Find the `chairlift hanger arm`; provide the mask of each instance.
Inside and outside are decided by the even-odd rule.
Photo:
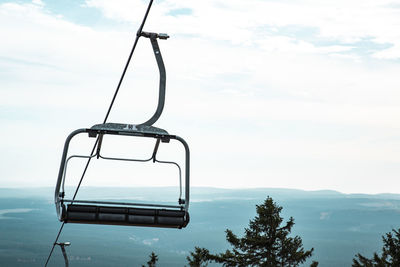
[[[70,246],[70,242],[61,242],[63,243],[56,242],[55,245],[59,245],[61,249],[64,259],[65,263],[65,267],[68,267],[69,265],[69,263],[66,251],[65,246]]]
[[[153,51],[156,59],[159,72],[160,76],[159,85],[159,95],[157,108],[155,112],[151,118],[145,122],[139,125],[146,125],[150,126],[154,124],[158,120],[162,113],[164,106],[165,102],[166,80],[166,72],[165,67],[160,50],[157,39],[161,39],[165,40],[170,37],[166,34],[162,33],[144,32],[142,31],[140,34],[141,37],[149,38],[152,45]]]

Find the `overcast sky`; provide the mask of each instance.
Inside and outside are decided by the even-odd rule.
[[[167,95],[164,113],[156,125],[186,139],[192,151],[192,185],[232,188],[255,187],[278,187],[310,190],[331,189],[347,193],[400,193],[400,1],[376,0],[284,0],[280,1],[254,0],[201,0],[155,0],[144,30],[169,33],[171,39],[159,42],[167,70]],[[36,1],[0,1],[0,187],[55,186],[64,140],[74,129],[89,127],[102,121],[135,37],[147,3],[140,0],[80,0]],[[141,38],[109,122],[141,123],[154,112],[157,98],[158,72],[149,41]],[[116,179],[116,186],[146,185],[131,178],[127,183]],[[84,185],[113,185],[112,180],[90,180]],[[165,185],[162,181],[156,180],[148,185]]]

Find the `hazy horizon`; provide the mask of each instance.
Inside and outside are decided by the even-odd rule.
[[[276,191],[295,191],[309,193],[324,193],[328,192],[335,193],[342,195],[363,195],[370,196],[385,195],[389,195],[400,196],[400,193],[390,193],[388,192],[372,193],[352,192],[348,193],[330,189],[306,190],[302,189],[292,188],[267,187],[229,188],[206,186],[193,186],[189,189],[191,194],[200,192],[196,190],[209,190],[232,191]],[[81,186],[80,189],[107,189],[117,190],[121,189],[128,190],[152,189],[152,188],[156,189],[165,188],[171,189],[178,190],[178,187],[174,186],[119,186]],[[1,190],[11,189],[27,190],[34,189],[44,189],[53,192],[55,188],[54,186],[37,186],[15,187],[0,187]],[[67,190],[74,190],[77,188],[73,186],[66,186]],[[214,191],[210,192],[214,194]],[[51,197],[55,197],[52,194]],[[200,191],[203,192],[208,192],[206,191]]]
[[[234,191],[234,190],[238,191],[247,190],[289,190],[305,192],[333,192],[345,195],[366,195],[370,196],[379,195],[400,195],[400,193],[380,192],[375,193],[353,192],[342,192],[337,190],[329,189],[319,189],[311,190],[294,188],[272,187],[240,187],[235,188],[231,187],[225,187],[202,186],[191,186],[191,193],[193,188],[194,190],[199,189],[212,189]],[[101,188],[122,189],[120,188],[129,189],[154,188],[172,188],[177,189],[176,186],[120,186],[105,186],[107,185],[99,186],[95,186],[89,185],[91,186],[81,186],[81,188]],[[20,190],[29,189],[48,189],[54,191],[55,186],[35,186],[24,186],[6,187],[0,186],[0,189],[22,189]],[[66,187],[74,189],[77,187],[71,186]]]

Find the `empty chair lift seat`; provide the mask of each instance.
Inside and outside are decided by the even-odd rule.
[[[162,209],[140,208],[130,208],[105,206],[69,204],[64,212],[63,220],[67,223],[107,224],[112,225],[142,226],[172,228],[181,228],[186,226],[189,221],[189,214],[183,210]]]

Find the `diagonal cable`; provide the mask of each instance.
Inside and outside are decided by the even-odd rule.
[[[132,57],[143,29],[145,23],[149,13],[151,7],[154,0],[150,0],[149,4],[146,11],[145,15],[139,28],[137,32],[135,40],[127,61],[124,68],[116,89],[108,109],[104,119],[103,124],[106,123],[110,113],[113,106],[121,85],[124,78]],[[84,169],[73,197],[72,200],[76,200],[75,199],[88,168],[91,161],[91,156],[87,161]],[[49,254],[44,266],[46,267],[52,255],[55,246],[63,229],[65,222],[63,222],[60,228]],[[99,138],[97,138],[95,143],[90,154],[92,156],[98,143]]]

